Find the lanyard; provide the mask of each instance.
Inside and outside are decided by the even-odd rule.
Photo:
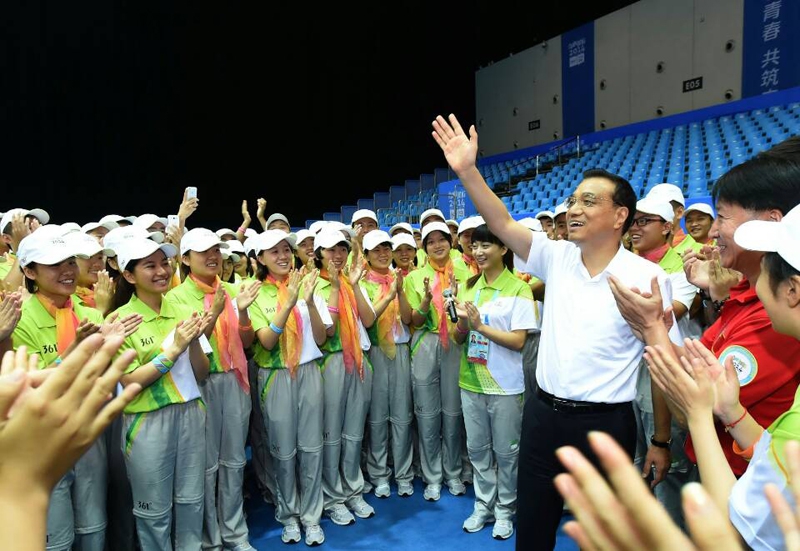
[[[481,289],[477,289],[475,293],[474,300],[474,304],[478,309],[480,304],[479,300],[480,300]],[[500,290],[495,290],[493,295],[489,302],[496,300],[499,294]],[[488,314],[484,314],[483,324],[489,325]]]

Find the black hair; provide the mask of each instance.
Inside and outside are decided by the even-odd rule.
[[[183,257],[188,259],[190,252],[189,251],[178,260],[180,272],[181,279],[184,280],[191,274],[191,269],[190,265],[183,262]]]
[[[269,270],[267,266],[259,261],[258,258],[259,255],[256,255],[257,266],[255,276],[259,281],[265,281],[269,274]]]
[[[223,258],[223,271],[224,269],[224,265],[226,261],[227,260],[229,260],[233,263],[233,267],[231,273],[229,277],[226,281],[228,283],[235,283],[235,277],[236,273],[235,268],[235,264],[236,264],[230,256],[228,259]]]
[[[776,209],[785,214],[800,202],[800,137],[792,137],[759,154],[743,163],[734,167],[717,180],[712,192],[715,202],[723,201],[752,211],[764,211]]]
[[[631,185],[625,178],[602,169],[591,169],[583,172],[583,179],[594,178],[603,178],[613,183],[615,188],[612,198],[613,203],[621,207],[626,207],[628,210],[628,215],[623,226],[622,231],[623,236],[628,231],[632,224],[636,212],[637,196]]]
[[[254,277],[255,274],[251,260],[252,259],[256,259],[257,264],[257,255],[255,251],[251,249],[247,254],[247,258],[248,260],[246,266],[246,272],[249,277]]]
[[[26,290],[31,294],[34,294],[37,290],[37,286],[35,281],[26,276],[23,269],[20,265],[20,270],[22,271]],[[30,262],[26,267],[33,269],[37,266],[35,262]]]
[[[112,299],[112,303],[109,312],[113,312],[115,311],[129,302],[135,293],[135,286],[126,280],[124,276],[120,275],[116,280],[115,290]],[[126,270],[132,273],[135,268],[143,259],[134,259],[129,261]]]
[[[782,282],[786,281],[795,276],[800,276],[800,270],[796,269],[785,260],[777,253],[773,252],[765,253],[764,260],[764,267],[769,275],[770,283],[770,288],[774,296],[777,296],[777,291],[779,286]]]
[[[486,224],[481,224],[474,229],[471,238],[471,243],[482,242],[487,242],[495,244],[501,247],[507,247],[504,242],[491,232]],[[502,259],[504,265],[509,271],[513,271],[513,251],[508,247]],[[466,285],[468,289],[472,288],[481,277],[482,273],[478,273],[467,280]]]

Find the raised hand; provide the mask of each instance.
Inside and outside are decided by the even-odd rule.
[[[311,304],[313,301],[313,297],[316,287],[319,270],[313,268],[309,273],[304,280],[304,299],[307,304]]]
[[[430,285],[430,278],[426,277],[423,280],[423,300],[428,300],[428,302],[432,301],[433,297],[432,291]]]
[[[172,225],[168,225],[165,231],[165,242],[173,244],[177,247],[179,247],[182,236],[182,230],[178,226]]]
[[[241,211],[243,219],[242,227],[248,228],[252,220],[249,212],[247,199],[242,201]]]
[[[303,277],[302,273],[299,271],[294,269],[289,272],[287,284],[288,300],[287,308],[292,308],[295,306],[298,299]]]
[[[196,198],[187,198],[188,191],[184,190],[183,200],[179,208],[178,215],[181,227],[182,227],[187,219],[195,212],[199,205],[199,199],[195,197]]]
[[[564,524],[564,529],[584,550],[655,551],[732,551],[741,550],[738,536],[729,521],[727,515],[717,509],[709,495],[696,483],[687,484],[682,490],[683,506],[688,527],[692,536],[691,541],[675,524],[642,480],[625,451],[608,434],[593,432],[588,434],[590,446],[599,459],[607,475],[603,477],[577,449],[570,447],[560,448],[556,454],[569,473],[558,475],[554,483],[577,519]]]
[[[714,248],[708,246],[704,246],[699,253],[690,248],[686,250],[682,256],[684,271],[688,281],[700,289],[708,291],[710,284],[709,260],[713,252]]]
[[[684,357],[680,358],[682,365],[675,361],[672,355],[658,345],[654,347],[646,346],[644,357],[647,362],[653,379],[662,391],[690,418],[697,416],[709,415],[713,410],[716,399],[716,393],[711,374],[708,368],[695,359],[690,361]]]
[[[395,278],[394,286],[395,290],[398,295],[404,292],[404,277],[401,270],[397,268],[393,270]]]
[[[10,337],[21,317],[22,298],[19,293],[4,293],[0,302],[0,342],[4,341]]]
[[[328,262],[328,270],[329,280],[332,288],[338,290],[340,286],[340,272],[338,268],[336,268],[333,262]]]
[[[348,279],[352,286],[356,286],[366,273],[366,266],[364,262],[356,262],[354,259],[353,265],[348,269],[346,271]]]
[[[735,270],[722,267],[718,248],[713,253],[712,259],[708,267],[709,273],[709,294],[713,300],[722,300],[726,298],[730,295],[730,289],[738,284],[740,280],[744,277],[742,273]]]
[[[656,276],[651,281],[651,293],[643,293],[636,288],[627,289],[616,277],[609,275],[608,282],[620,313],[636,336],[644,342],[644,332],[658,323],[664,323],[665,315],[660,289]],[[669,318],[673,318],[670,312]]]
[[[76,331],[75,344],[79,343],[88,337],[100,331],[100,326],[92,322],[87,319],[83,319],[85,320],[80,321]]]
[[[448,163],[457,174],[475,167],[478,148],[478,135],[473,124],[469,129],[469,137],[465,133],[454,114],[449,114],[449,123],[441,116],[437,116],[432,124],[433,128],[432,136],[442,150]]]
[[[266,230],[267,228],[265,213],[267,204],[267,201],[263,198],[257,198],[257,218],[263,229]]]
[[[105,269],[98,272],[98,279],[94,286],[94,295],[96,307],[97,310],[104,314],[110,310],[114,292],[113,280]]]
[[[25,217],[21,212],[12,217],[11,229],[12,245],[14,251],[18,251],[20,242],[39,226],[38,221],[34,218],[36,221],[36,227],[26,222]]]
[[[220,283],[217,288],[214,297],[211,310],[212,314],[216,317],[220,315],[223,311],[225,307],[225,302],[227,299],[227,295],[223,285]]]
[[[204,324],[203,320],[205,316],[198,313],[194,312],[188,320],[184,320],[179,323],[176,328],[173,342],[173,346],[177,349],[179,355],[186,350],[193,340],[197,339],[202,332]]]
[[[713,383],[714,395],[715,396],[713,409],[715,415],[725,423],[733,422],[742,412],[739,399],[740,391],[740,384],[737,372],[734,366],[732,354],[727,357],[724,365],[721,365],[715,355],[711,352],[698,340],[685,339],[685,350],[688,358],[691,362],[692,374],[702,369],[706,371]],[[690,362],[684,361],[684,367]]]
[[[236,298],[237,307],[239,311],[246,310],[255,300],[258,296],[261,285],[261,281],[255,281],[250,284],[243,283],[240,288],[239,293]]]
[[[118,314],[114,313],[109,316],[100,328],[100,332],[105,336],[109,336],[116,335],[125,338],[135,333],[139,326],[142,322],[143,318],[140,314],[132,313],[120,319]]]

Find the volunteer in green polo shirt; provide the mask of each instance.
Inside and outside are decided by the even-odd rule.
[[[392,431],[392,462],[400,496],[409,496],[413,494],[411,423],[413,411],[409,344],[410,336],[411,308],[405,295],[402,275],[390,269],[392,258],[392,238],[383,230],[374,230],[365,236],[363,241],[364,251],[369,267],[366,277],[362,280],[361,287],[373,305],[377,319],[368,332],[372,343],[369,355],[374,369],[369,418],[370,437],[367,458],[367,471],[377,497],[385,498],[390,496],[390,478],[392,471],[389,467],[389,426]]]
[[[479,532],[487,522],[495,521],[492,537],[507,540],[513,533],[513,520],[516,510],[517,472],[524,389],[523,358],[522,351],[528,331],[538,326],[530,286],[513,274],[513,253],[483,224],[474,229],[471,239],[471,251],[481,272],[469,279],[459,292],[458,311],[459,319],[455,334],[456,342],[463,343],[460,367],[459,383],[467,437],[467,448],[474,473],[475,503],[473,513],[462,524],[466,532]]]
[[[463,262],[455,263],[451,258],[452,243],[449,228],[442,222],[425,223],[422,232],[422,243],[427,255],[428,263],[409,274],[404,280],[404,290],[412,309],[412,327],[415,331],[411,343],[411,364],[414,402],[419,436],[421,470],[425,484],[424,499],[435,502],[440,498],[441,486],[444,480],[452,495],[463,495],[466,490],[462,480],[462,468],[463,424],[458,382],[461,347],[449,337],[454,323],[447,318],[444,295],[451,292],[454,284],[461,285],[471,276]]]
[[[323,488],[324,512],[336,525],[350,525],[355,521],[353,514],[361,518],[369,518],[375,514],[374,510],[362,497],[364,482],[360,461],[364,427],[371,394],[372,367],[365,352],[371,347],[365,326],[370,327],[374,321],[374,313],[368,300],[364,296],[358,284],[363,272],[363,264],[346,271],[346,261],[350,245],[342,231],[334,227],[324,227],[315,237],[315,265],[321,271],[315,292],[325,303],[332,322],[327,330],[327,340],[321,348],[323,356],[319,361],[323,378],[324,411],[323,416]]]
[[[330,319],[323,298],[313,296],[317,275],[314,271],[303,281],[302,272],[294,270],[293,246],[295,242],[294,235],[276,229],[266,231],[255,239],[255,251],[259,262],[257,276],[262,283],[258,296],[251,307],[251,317],[256,337],[253,360],[257,367],[259,403],[267,429],[267,448],[271,454],[278,491],[276,495],[276,518],[283,526],[281,538],[284,543],[295,543],[301,540],[301,525],[306,530],[306,545],[318,545],[324,542],[324,534],[320,526],[323,504],[322,484],[323,414],[322,377],[316,360],[323,356],[319,348],[327,340],[325,319],[330,325]]]
[[[249,534],[243,509],[243,475],[246,462],[245,445],[252,405],[245,351],[253,342],[254,334],[247,310],[256,297],[260,283],[244,284],[237,290],[234,285],[221,282],[218,276],[222,262],[221,248],[228,248],[213,231],[203,228],[194,228],[183,235],[180,244],[182,265],[181,269],[186,277],[181,284],[169,291],[168,298],[198,313],[210,311],[212,324],[205,330],[213,350],[209,377],[199,386],[207,407],[206,428],[206,466],[203,547],[215,549],[226,547],[242,551],[250,551]]]
[[[103,323],[102,315],[96,310],[79,303],[71,296],[75,293],[79,271],[75,257],[83,252],[77,240],[63,236],[63,230],[59,226],[50,225],[41,227],[20,241],[18,252],[18,260],[23,272],[25,285],[32,297],[23,303],[20,318],[12,336],[14,349],[25,345],[30,352],[39,354],[39,367],[43,368],[59,362],[79,340],[98,330]],[[48,511],[47,530],[47,550],[66,550],[71,548],[74,542],[82,549],[102,551],[105,543],[105,529],[107,524],[105,491],[107,471],[106,466],[106,447],[103,439],[98,439],[68,474],[59,481],[52,493]]]
[[[172,276],[171,258],[178,252],[172,244],[158,244],[145,238],[130,238],[116,249],[118,265],[122,271],[116,287],[113,306],[119,316],[138,314],[144,319],[135,332],[126,338],[120,350],[134,349],[137,355],[121,380],[122,384],[139,383],[144,389],[125,409],[123,417],[123,450],[132,493],[132,507],[142,551],[170,549],[174,530],[175,549],[200,549],[202,539],[205,460],[205,410],[197,383],[207,377],[211,348],[202,332],[208,321],[208,315],[200,315],[163,297]]]

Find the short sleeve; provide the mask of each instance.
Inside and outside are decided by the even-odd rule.
[[[329,328],[333,326],[333,320],[328,310],[328,306],[326,301],[322,296],[318,294],[313,295],[314,302],[319,314],[322,321],[326,328]]]
[[[532,232],[531,247],[528,253],[527,261],[523,261],[522,258],[516,255],[514,257],[514,265],[517,270],[534,276],[544,281],[546,281],[555,255],[558,249],[566,247],[575,246],[566,242],[558,242],[550,240],[544,232]]]

